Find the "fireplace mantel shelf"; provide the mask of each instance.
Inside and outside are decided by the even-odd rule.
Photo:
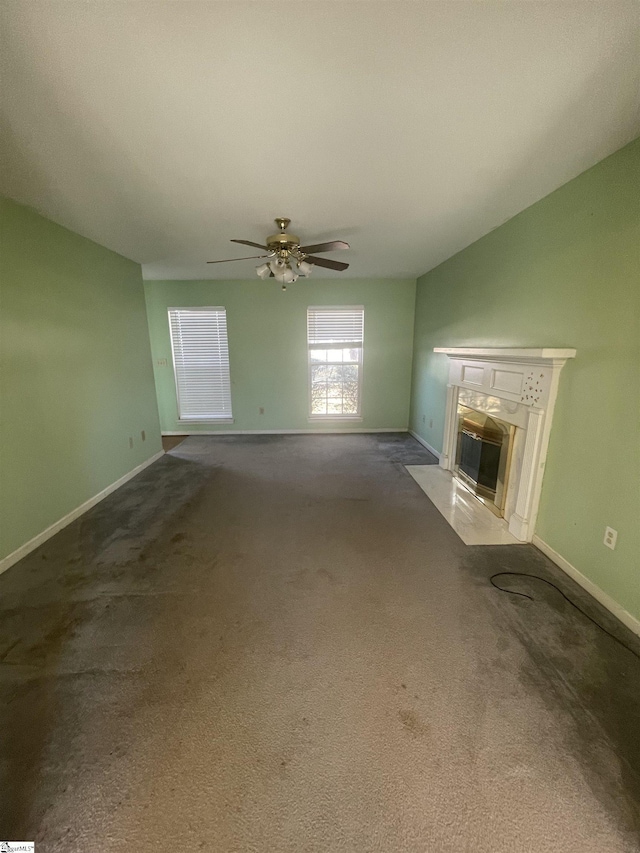
[[[433,352],[442,353],[454,358],[461,358],[497,362],[510,362],[545,363],[561,361],[575,357],[577,350],[570,348],[474,348],[460,347],[456,348],[436,347]]]

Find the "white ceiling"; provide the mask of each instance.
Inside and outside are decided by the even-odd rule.
[[[252,254],[229,242],[230,237],[262,241],[273,229],[274,216],[289,216],[305,243],[338,237],[351,243],[352,251],[328,256],[351,262],[346,277],[414,277],[423,273],[639,135],[638,6],[635,0],[592,2],[427,2],[286,2],[145,2],[16,1],[2,3],[2,109],[7,131],[3,136],[0,192],[142,264],[145,278],[251,278],[257,261],[207,267],[205,260]]]

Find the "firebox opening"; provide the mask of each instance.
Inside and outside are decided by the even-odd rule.
[[[510,462],[515,427],[501,420],[462,405],[458,405],[458,427],[457,436],[455,474],[464,485],[495,514],[502,517],[504,513]]]

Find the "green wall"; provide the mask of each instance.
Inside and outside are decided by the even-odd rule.
[[[446,356],[431,352],[434,346],[575,347],[578,355],[562,369],[536,534],[636,617],[640,617],[640,180],[640,143],[638,139],[417,280],[411,427],[436,449],[441,451],[448,362]],[[607,550],[602,541],[607,524],[619,531],[616,551]]]
[[[161,444],[140,266],[10,201],[0,199],[0,332],[2,363],[0,400],[0,558],[6,556],[160,450]],[[146,442],[141,441],[141,431],[146,430]],[[129,449],[130,435],[135,445]]]
[[[164,432],[208,430],[349,429],[406,428],[408,424],[415,294],[415,281],[397,280],[301,280],[283,292],[278,283],[256,279],[248,281],[154,281],[144,282],[161,424]],[[178,420],[167,311],[169,307],[190,307],[195,306],[223,306],[227,309],[232,402],[234,421],[232,425],[183,425]],[[365,305],[365,334],[363,362],[362,422],[325,421],[308,423],[306,308],[311,305]],[[166,367],[157,365],[166,358]]]

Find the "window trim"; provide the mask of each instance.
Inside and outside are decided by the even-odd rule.
[[[230,424],[234,423],[233,413],[231,417],[225,415],[202,418],[182,418],[180,412],[180,395],[178,383],[178,374],[176,368],[176,357],[171,324],[171,311],[178,311],[190,312],[213,311],[224,312],[227,335],[227,350],[229,357],[229,400],[232,414],[233,406],[231,386],[231,374],[227,310],[225,306],[198,306],[168,306],[167,311],[167,319],[172,355],[172,363],[174,379],[176,406],[176,422],[185,425]]]
[[[306,336],[307,340],[307,370],[308,400],[307,411],[309,424],[321,421],[327,422],[336,421],[362,422],[363,418],[362,407],[362,399],[364,368],[364,339],[365,305],[308,305],[306,314],[307,330]],[[360,359],[357,363],[359,368],[358,381],[357,414],[312,414],[312,364],[310,356],[311,349],[330,349],[328,345],[324,347],[320,344],[310,344],[308,338],[308,313],[315,310],[357,310],[362,311],[362,341],[359,346],[360,352]],[[340,349],[348,348],[348,344],[353,342],[347,342]],[[336,362],[327,362],[327,364],[345,364]]]

